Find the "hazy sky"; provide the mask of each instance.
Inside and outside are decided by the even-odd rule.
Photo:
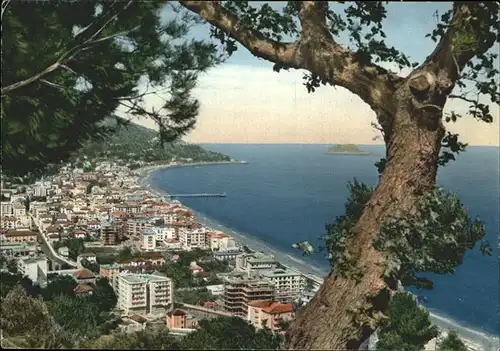
[[[328,86],[322,87],[314,93],[308,94],[303,84],[303,72],[296,70],[284,71],[277,73],[272,70],[272,63],[253,57],[246,49],[240,46],[237,52],[225,63],[201,75],[195,95],[201,102],[201,109],[195,129],[183,139],[198,143],[348,143],[369,144],[381,142],[372,140],[377,134],[370,124],[376,118],[372,110],[355,95],[340,87],[335,88]],[[384,23],[384,30],[387,35],[387,43],[408,54],[413,61],[422,62],[432,51],[435,45],[426,35],[435,28],[436,20],[433,16],[437,8],[440,14],[451,7],[452,3],[401,3],[393,2],[388,5],[388,16]],[[497,105],[491,105],[495,119],[493,124],[488,125],[467,117],[456,123],[447,125],[450,130],[460,133],[463,140],[473,145],[500,145],[499,120],[499,109]],[[447,104],[446,108],[458,111],[466,111],[467,105],[453,101]],[[208,26],[203,25],[194,29],[194,35],[208,38]],[[137,122],[148,127],[154,127],[153,122],[142,119]],[[152,99],[148,103],[159,106],[161,101]],[[346,43],[345,37],[338,40],[342,43]],[[408,71],[399,73],[406,76]]]

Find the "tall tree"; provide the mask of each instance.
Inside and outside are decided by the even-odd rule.
[[[49,163],[57,164],[65,160],[87,139],[107,136],[113,129],[99,123],[106,117],[113,116],[118,107],[126,110],[128,115],[152,118],[158,123],[162,142],[173,140],[189,131],[195,123],[200,103],[190,95],[197,82],[197,74],[216,64],[219,59],[213,44],[186,39],[191,21],[186,10],[170,20],[161,14],[162,9],[175,14],[173,5],[165,1],[54,1],[31,3],[7,0],[2,2],[2,55],[1,90],[2,106],[1,115],[2,163],[3,172],[13,175],[22,175],[42,169]],[[147,107],[143,100],[149,95],[156,95],[165,101],[160,110]]]
[[[71,347],[70,343],[62,336],[52,317],[51,317],[45,304],[42,300],[28,296],[25,290],[19,284],[7,294],[7,296],[0,298],[0,330],[2,334],[2,346],[8,348],[45,348],[49,349]]]
[[[435,194],[437,166],[444,164],[465,148],[456,135],[445,131],[444,122],[453,121],[460,117],[457,113],[443,114],[446,102],[452,98],[464,100],[471,105],[470,115],[489,124],[492,120],[488,104],[470,94],[471,90],[487,96],[495,104],[500,98],[495,79],[499,75],[494,63],[497,56],[489,51],[499,40],[499,4],[495,2],[455,2],[451,10],[442,14],[438,28],[428,35],[438,44],[424,62],[412,64],[406,55],[385,43],[382,22],[387,15],[383,3],[357,1],[334,7],[326,1],[289,1],[282,11],[275,10],[268,3],[254,7],[246,1],[180,1],[181,5],[198,14],[212,25],[212,35],[220,39],[230,53],[237,49],[236,42],[244,46],[255,56],[273,62],[275,71],[292,68],[307,70],[305,85],[310,93],[322,84],[343,87],[361,98],[375,112],[386,146],[386,157],[376,165],[381,173],[378,186],[368,193],[366,201],[357,197],[345,209],[352,214],[339,219],[334,226],[328,228],[328,236],[343,240],[330,240],[329,257],[335,257],[333,269],[314,298],[297,317],[292,327],[287,346],[296,349],[355,349],[368,334],[364,329],[373,330],[380,322],[379,313],[385,310],[396,281],[423,271],[452,273],[454,265],[461,263],[465,249],[470,248],[484,235],[484,228],[463,214],[459,201],[441,193]],[[395,63],[401,67],[410,66],[414,69],[405,79],[380,66],[379,61]],[[437,237],[440,248],[445,248],[441,255],[424,236],[433,231],[429,224],[439,222],[440,232]],[[399,233],[409,233],[396,244],[403,250],[398,252],[389,241]],[[342,46],[334,37],[347,32],[350,42]],[[384,238],[376,249],[373,243],[387,223]],[[357,186],[353,195],[366,195],[367,190]],[[453,224],[454,212],[460,212],[460,220]],[[447,207],[438,205],[444,195]],[[446,256],[451,250],[453,259],[448,262]],[[427,244],[426,250],[418,250],[420,244]],[[442,217],[435,213],[437,209],[443,209]],[[452,229],[459,222],[461,232]],[[287,42],[282,40],[284,36],[293,38]],[[404,221],[412,213],[411,221]]]
[[[263,329],[257,330],[246,321],[238,317],[220,317],[210,320],[204,319],[200,321],[199,328],[182,339],[182,349],[191,350],[212,350],[235,349],[266,349],[275,350],[279,348],[282,342],[282,336],[274,333],[269,329]]]
[[[439,344],[439,350],[442,351],[465,351],[469,350],[465,343],[461,340],[456,331],[450,331],[447,335]]]
[[[409,293],[397,293],[390,302],[387,313],[388,318],[382,322],[381,328],[379,332],[379,338],[376,348],[379,350],[394,350],[417,351],[423,350],[428,341],[438,336],[438,328],[430,324],[429,317],[429,312],[419,306],[413,296]]]

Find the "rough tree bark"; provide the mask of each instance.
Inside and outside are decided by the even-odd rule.
[[[216,1],[179,1],[183,6],[198,14],[242,44],[254,55],[289,67],[305,69],[331,84],[344,87],[360,97],[374,110],[383,129],[386,146],[386,165],[378,185],[354,229],[349,247],[364,275],[360,282],[345,278],[334,270],[330,273],[314,298],[295,319],[286,346],[291,349],[357,349],[363,339],[369,336],[364,333],[364,317],[382,309],[390,293],[390,288],[382,278],[387,259],[385,255],[373,248],[372,243],[386,217],[400,211],[414,211],[418,198],[435,186],[438,156],[445,130],[442,121],[442,110],[464,67],[474,56],[487,50],[494,44],[488,30],[480,25],[480,20],[472,15],[474,7],[482,5],[475,3],[455,3],[451,24],[431,55],[405,79],[399,77],[372,63],[359,62],[354,52],[348,50],[334,41],[327,28],[325,18],[326,2],[302,0],[299,15],[302,29],[298,40],[291,43],[281,43],[268,39],[258,32],[242,24],[235,15],[223,7]],[[465,47],[458,45],[464,36],[474,39],[475,44]],[[367,303],[369,307],[353,314],[350,308]]]

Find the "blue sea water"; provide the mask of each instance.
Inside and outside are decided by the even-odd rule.
[[[374,152],[372,156],[327,155],[328,145],[306,145],[288,144],[272,145],[238,144],[208,144],[203,147],[226,154],[236,159],[248,161],[247,165],[206,166],[165,169],[154,172],[151,179],[151,186],[172,193],[227,193],[227,198],[186,198],[181,201],[198,212],[235,230],[258,238],[278,250],[299,257],[327,271],[329,266],[328,261],[320,254],[313,257],[300,257],[300,253],[290,247],[294,243],[305,239],[320,246],[325,224],[333,222],[336,216],[343,214],[345,199],[348,193],[346,183],[354,178],[370,184],[377,184],[378,176],[373,164],[384,155],[384,148],[379,146],[366,146],[362,148]],[[479,216],[487,226],[487,240],[492,244],[493,256],[483,256],[477,248],[467,253],[463,263],[451,276],[431,276],[435,281],[435,289],[417,293],[427,298],[426,307],[461,324],[490,334],[499,335],[499,249],[498,245],[500,197],[499,172],[500,149],[496,147],[469,147],[466,152],[458,156],[456,161],[441,169],[438,175],[438,184],[458,194],[472,216]]]

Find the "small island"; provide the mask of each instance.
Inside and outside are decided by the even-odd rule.
[[[356,145],[352,144],[336,144],[329,149],[327,153],[333,155],[371,155],[371,153],[367,151],[360,150]]]

